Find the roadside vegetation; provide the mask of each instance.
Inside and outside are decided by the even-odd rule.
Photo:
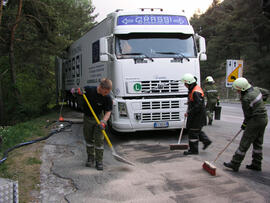
[[[65,57],[65,50],[72,42],[80,37],[88,31],[91,27],[95,25],[95,17],[97,16],[92,15],[94,8],[89,0],[0,0],[0,126],[10,125],[31,119],[40,115],[47,111],[50,105],[59,103],[56,95],[55,68],[55,57]]]
[[[270,90],[270,71],[269,67],[270,61],[270,17],[263,12],[262,7],[262,0],[225,0],[221,2],[220,0],[213,0],[212,4],[204,14],[199,11],[191,18],[190,23],[194,26],[195,32],[206,38],[207,48],[207,61],[201,63],[201,73],[202,81],[209,75],[213,76],[220,91],[222,98],[237,98],[235,91],[232,91],[231,88],[225,88],[226,64],[227,59],[243,60],[243,76],[247,78],[253,85],[265,88]]]
[[[23,146],[19,148],[12,150],[8,155],[7,160],[0,164],[0,177],[10,179],[18,182],[19,186],[19,202],[25,203],[34,202],[39,202],[38,200],[40,189],[40,167],[42,163],[41,158],[43,147],[43,141]],[[0,159],[2,159],[5,151],[12,148],[18,144],[24,143],[30,141],[43,137],[47,136],[50,130],[50,122],[57,120],[58,113],[52,112],[45,115],[37,118],[26,122],[22,122],[12,126],[4,126],[0,127],[0,135],[3,140],[3,142],[0,148]]]

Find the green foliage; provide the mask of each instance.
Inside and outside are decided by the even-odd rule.
[[[35,120],[29,121],[24,123],[20,123],[13,126],[10,126],[0,127],[0,136],[2,137],[3,141],[2,145],[0,149],[0,155],[2,156],[4,152],[5,151],[10,148],[20,143],[25,143],[23,142],[29,141],[35,137],[39,137],[44,136],[44,131],[43,133],[42,128],[45,124],[45,122],[46,121],[37,119]]]
[[[6,164],[2,164],[0,167],[0,171],[1,177],[10,178],[8,179],[12,178],[12,176],[9,172],[8,170],[8,166]]]
[[[3,88],[2,92],[3,96],[2,98],[4,105],[5,123],[12,123],[15,121],[24,120],[39,115],[47,110],[48,106],[50,106],[56,101],[55,90],[56,86],[55,81],[54,69],[55,63],[55,56],[61,56],[64,48],[69,46],[75,40],[81,36],[86,32],[95,24],[94,20],[96,16],[91,15],[95,9],[88,0],[23,0],[22,14],[15,33],[14,45],[16,84],[11,79],[11,70],[7,73],[1,82]],[[10,37],[11,26],[15,21],[17,13],[18,1],[10,0],[4,7],[3,11],[2,22],[0,26],[0,74],[7,69],[10,69],[9,61]],[[20,98],[19,99],[13,90],[15,88],[18,90]]]
[[[54,87],[49,83],[54,82],[54,78],[52,77],[47,77],[43,76],[41,81],[38,76],[33,77],[34,74],[28,73],[20,73],[22,74],[18,74],[18,83],[17,83],[21,93],[22,99],[23,97],[22,104],[20,107],[20,113],[26,116],[37,116],[43,113],[47,110],[47,107],[50,103],[55,101],[54,92]],[[27,81],[27,83],[24,82]]]
[[[225,63],[227,59],[240,59],[244,60],[244,71],[243,76],[256,85],[270,89],[269,67],[270,49],[270,21],[263,15],[260,3],[260,1],[248,0],[225,0],[220,3],[217,1],[211,5],[205,13],[201,15],[197,14],[191,18],[191,23],[199,34],[206,38],[208,60],[201,65],[203,79],[208,75],[212,75],[216,80],[225,81],[226,67]],[[224,85],[224,83],[219,84]]]
[[[32,194],[33,190],[38,191],[40,190],[40,166],[42,162],[40,158],[42,151],[43,142],[40,142],[29,145],[25,145],[9,152],[8,158],[4,163],[0,164],[0,177],[19,181],[19,202],[38,202],[38,200],[33,198]],[[47,136],[50,129],[56,127],[50,121],[54,121],[58,117],[58,113],[54,112],[39,117],[26,122],[22,122],[12,126],[4,126],[0,127],[0,136],[3,136],[4,141],[0,147],[0,159],[4,158],[3,157],[3,153],[8,149],[10,149],[19,144],[27,142],[43,137]]]

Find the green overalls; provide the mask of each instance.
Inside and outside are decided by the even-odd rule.
[[[103,160],[104,144],[104,137],[94,118],[95,117],[89,117],[88,115],[84,115],[84,119],[83,132],[86,143],[86,148],[88,157],[92,160],[94,160],[100,162]],[[99,118],[101,117],[99,116],[98,116]]]
[[[204,87],[204,92],[207,99],[206,110],[206,114],[208,118],[209,124],[212,124],[213,119],[213,115],[214,109],[218,99],[218,91],[216,85],[213,83],[206,83]]]
[[[264,132],[268,122],[267,111],[263,102],[262,98],[262,94],[258,87],[252,87],[247,90],[241,93],[241,102],[244,115],[244,124],[246,124],[246,127],[240,142],[239,146],[234,155],[231,162],[235,167],[239,167],[245,156],[245,155],[249,148],[251,144],[253,144],[252,165],[258,168],[262,168],[261,167],[263,156],[262,151],[263,145]]]

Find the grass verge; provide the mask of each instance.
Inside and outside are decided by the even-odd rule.
[[[19,202],[25,203],[32,202],[38,202],[38,200],[40,189],[40,167],[42,163],[41,157],[43,146],[44,141],[41,141],[15,149],[8,154],[8,159],[0,165],[0,177],[18,181],[19,185]],[[49,121],[57,120],[57,113],[50,113],[50,114],[43,116],[27,122],[21,123],[11,126],[0,127],[0,134],[3,140],[3,142],[0,148],[0,158],[1,160],[6,150],[11,148],[18,144],[23,143],[43,137],[48,135],[50,129],[46,127]]]

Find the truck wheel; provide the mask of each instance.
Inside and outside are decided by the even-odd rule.
[[[108,127],[110,134],[112,134],[118,137],[124,137],[125,133],[121,132],[119,132],[113,129],[111,124],[109,121],[108,126]]]

